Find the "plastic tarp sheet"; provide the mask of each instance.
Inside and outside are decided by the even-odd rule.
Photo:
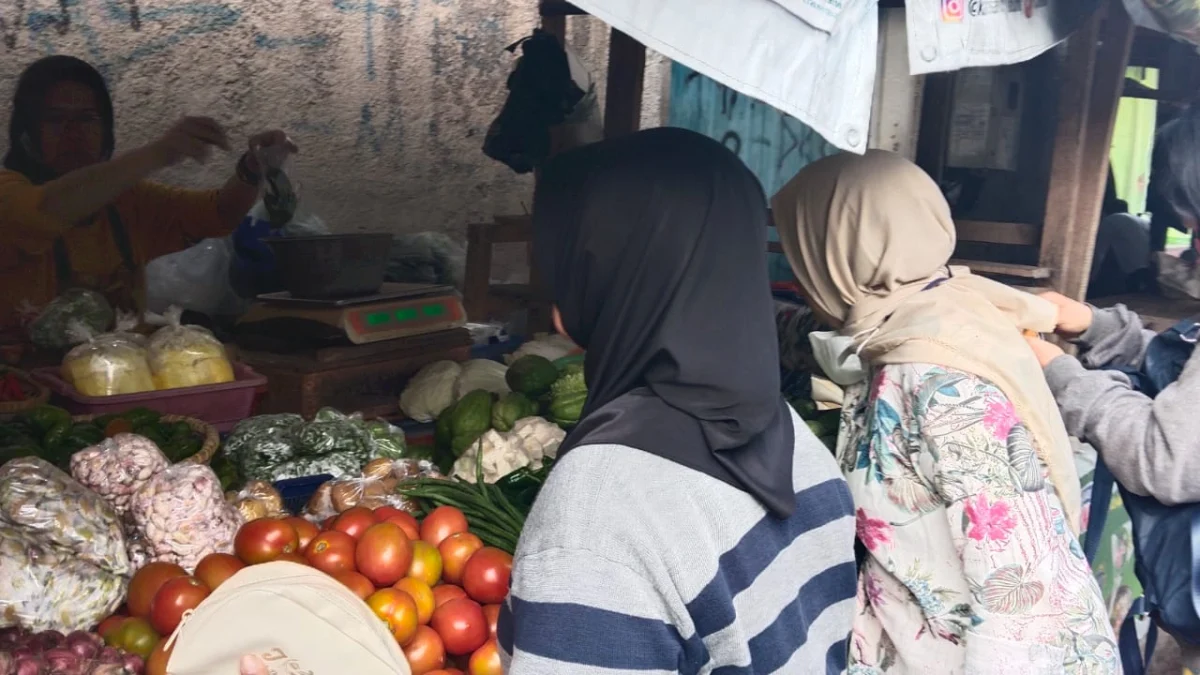
[[[850,0],[824,3],[817,0],[621,0],[576,0],[572,3],[650,48],[724,85],[774,107],[808,125],[837,147],[860,154],[866,150],[877,61],[878,9],[877,0]]]

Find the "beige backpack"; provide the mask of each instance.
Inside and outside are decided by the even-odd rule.
[[[246,654],[260,655],[273,675],[411,675],[410,667],[384,622],[380,621],[363,601],[336,580],[313,568],[289,562],[274,562],[245,568],[226,581],[193,612],[189,612],[173,636],[173,651],[167,667],[167,675],[239,675],[239,663]]]

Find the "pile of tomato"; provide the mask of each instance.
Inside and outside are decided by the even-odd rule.
[[[203,559],[192,576],[176,565],[152,562],[133,576],[127,602],[128,616],[113,617],[101,625],[100,635],[111,629],[124,643],[131,632],[140,634],[140,645],[157,644],[148,655],[147,675],[165,674],[167,637],[177,628],[185,611],[195,608],[215,589],[244,566],[282,560],[309,565],[335,578],[361,598],[388,628],[404,652],[414,675],[502,675],[496,636],[497,617],[508,590],[513,557],[501,550],[484,546],[480,538],[470,532],[466,518],[460,510],[443,505],[420,521],[395,507],[353,508],[324,522],[320,528],[303,518],[260,519],[244,524],[234,540],[235,555],[215,553]]]

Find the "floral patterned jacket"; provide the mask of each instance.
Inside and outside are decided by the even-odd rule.
[[[1065,522],[1059,500],[1036,453],[1031,435],[1017,418],[1010,400],[992,384],[968,374],[926,364],[889,365],[871,372],[871,383],[847,388],[837,455],[856,503],[858,537],[870,553],[860,572],[857,615],[850,645],[850,675],[963,673],[967,675],[1034,674],[1106,675],[1121,672],[1117,647],[1101,594],[1080,547]]]

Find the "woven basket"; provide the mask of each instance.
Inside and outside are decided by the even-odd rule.
[[[50,397],[50,390],[34,380],[28,373],[14,368],[0,367],[0,376],[12,372],[22,384],[23,389],[30,394],[26,400],[22,401],[0,402],[0,415],[14,415],[27,412],[47,403]]]
[[[185,422],[195,431],[202,435],[204,439],[200,450],[192,456],[178,463],[180,464],[208,464],[220,448],[220,437],[214,426],[193,418],[175,415],[162,415],[161,422],[168,423]],[[76,422],[92,422],[98,415],[85,415],[72,418]]]

